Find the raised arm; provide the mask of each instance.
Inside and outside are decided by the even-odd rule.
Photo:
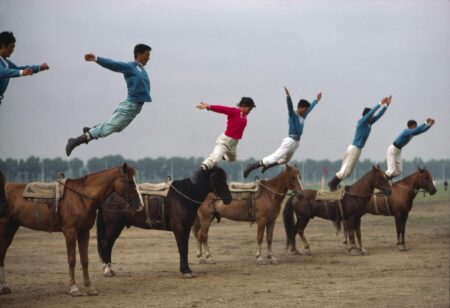
[[[392,98],[392,94],[391,96],[383,98],[381,102],[382,106],[382,110],[380,110],[377,114],[373,116],[371,120],[371,124],[375,123],[375,122],[381,118],[387,109],[387,107],[391,104]]]
[[[218,105],[210,105],[206,103],[202,102],[200,102],[200,104],[196,106],[196,108],[201,110],[205,109],[219,113],[230,115],[234,114],[239,112],[239,109],[231,107],[224,106]]]
[[[3,78],[5,77],[10,78],[25,76],[40,72],[41,71],[49,69],[48,64],[44,63],[40,65],[30,65],[18,66],[12,62],[8,60],[7,61],[9,68],[6,68],[2,66],[0,66],[0,77]]]
[[[290,96],[290,94],[287,88],[285,87],[284,87],[286,95],[286,100],[288,111],[288,113],[290,116],[295,114],[295,112],[293,106],[292,100]]]
[[[420,125],[413,129],[409,130],[409,133],[412,135],[418,135],[423,133],[427,131],[434,123],[435,122],[428,121]]]
[[[102,57],[96,57],[94,54],[90,53],[84,56],[85,60],[89,62],[94,61],[101,66],[115,72],[125,73],[129,71],[130,67],[128,63],[117,61],[110,59]]]
[[[321,100],[322,94],[320,91],[317,95],[316,99],[313,101],[307,111],[305,112],[304,117],[305,119],[307,116],[318,103]]]

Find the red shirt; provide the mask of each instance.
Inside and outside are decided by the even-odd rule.
[[[235,107],[229,107],[218,105],[210,105],[209,110],[219,113],[227,114],[227,127],[225,133],[225,135],[234,139],[241,139],[245,128],[247,123],[247,115],[241,112],[239,108]]]

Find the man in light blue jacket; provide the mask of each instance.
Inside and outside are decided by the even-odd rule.
[[[340,171],[337,172],[335,176],[328,184],[331,191],[334,191],[342,180],[350,175],[354,169],[357,163],[362,150],[370,134],[372,124],[379,120],[384,113],[391,102],[392,97],[390,96],[382,99],[379,104],[370,109],[371,108],[365,108],[362,114],[362,118],[358,121],[354,137],[352,144],[348,146],[341,167]]]
[[[74,148],[93,139],[103,138],[115,132],[119,132],[129,125],[141,110],[144,102],[151,102],[150,91],[150,81],[147,73],[144,67],[148,62],[150,57],[151,47],[144,44],[137,44],[134,49],[134,53],[135,61],[129,62],[121,62],[101,57],[97,57],[91,53],[85,55],[85,61],[95,61],[100,65],[112,71],[122,73],[126,82],[128,90],[128,95],[125,101],[120,103],[110,118],[103,123],[90,128],[84,128],[82,135],[76,138],[69,138],[66,147],[66,153],[69,157]]]
[[[38,65],[32,65],[18,66],[9,60],[8,59],[12,54],[14,52],[16,40],[12,32],[8,31],[0,32],[0,105],[3,98],[9,83],[10,78],[13,78],[32,75],[41,71],[48,70],[49,66],[45,63]]]

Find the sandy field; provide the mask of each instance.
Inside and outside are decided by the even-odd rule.
[[[74,298],[68,295],[68,272],[65,243],[62,234],[38,232],[20,228],[8,252],[6,259],[6,278],[12,294],[0,296],[0,307],[124,307],[314,307],[449,307],[449,201],[416,203],[407,222],[406,241],[409,251],[401,252],[396,249],[396,235],[393,217],[364,216],[362,224],[363,242],[369,254],[365,256],[349,256],[343,247],[341,234],[337,238],[331,222],[317,218],[313,219],[306,230],[306,235],[311,244],[312,256],[300,256],[286,255],[284,229],[280,216],[275,229],[273,249],[280,263],[276,265],[257,265],[255,257],[256,228],[248,224],[229,221],[224,218],[220,224],[213,222],[210,233],[210,247],[217,264],[197,264],[195,238],[191,237],[189,254],[191,267],[198,276],[193,279],[183,279],[178,271],[179,261],[175,240],[171,232],[149,231],[133,228],[124,231],[116,243],[113,253],[113,266],[118,276],[111,278],[103,277],[96,250],[95,227],[92,231],[89,251],[91,279],[100,294],[95,297],[85,296]],[[77,264],[77,285],[84,291],[80,266]]]

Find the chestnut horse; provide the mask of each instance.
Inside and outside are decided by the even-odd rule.
[[[90,174],[78,179],[67,179],[64,185],[63,197],[57,201],[57,205],[51,206],[47,203],[42,203],[40,199],[36,201],[24,199],[22,195],[26,184],[20,183],[8,183],[1,192],[6,194],[0,198],[6,199],[6,209],[0,209],[0,212],[5,213],[0,219],[0,295],[12,292],[5,284],[4,267],[4,259],[8,248],[20,225],[37,231],[62,232],[66,240],[67,254],[69,266],[70,286],[69,294],[80,297],[81,293],[76,284],[74,273],[76,261],[76,246],[77,240],[83,273],[83,279],[88,295],[98,295],[97,291],[93,287],[89,278],[88,265],[88,252],[89,232],[95,221],[97,209],[108,196],[114,192],[124,197],[134,208],[138,208],[140,204],[140,199],[134,179],[135,171],[125,164],[122,166]]]
[[[355,232],[360,250],[364,251],[366,250],[362,247],[360,226],[362,215],[369,213],[375,215],[394,216],[396,225],[397,237],[397,246],[400,251],[406,251],[405,238],[405,231],[408,215],[413,205],[413,201],[418,193],[421,189],[433,196],[436,192],[436,188],[433,182],[432,176],[428,170],[418,168],[417,172],[403,179],[392,184],[392,194],[388,197],[381,193],[375,194],[366,205],[360,216],[353,217],[353,222],[344,221],[344,236],[345,238],[344,245],[347,241],[347,225],[352,224],[356,228]]]
[[[303,190],[300,181],[301,177],[297,168],[287,165],[285,169],[278,175],[268,180],[262,180],[260,185],[261,193],[259,197],[254,200],[254,204],[251,210],[253,214],[249,215],[248,205],[235,199],[230,205],[225,205],[220,201],[213,202],[214,196],[210,195],[200,207],[197,214],[197,219],[192,228],[192,231],[197,240],[198,249],[197,256],[199,259],[199,263],[215,263],[211,255],[208,244],[208,232],[211,223],[215,217],[222,217],[236,221],[255,221],[257,225],[257,247],[256,256],[258,264],[264,264],[265,260],[261,256],[261,247],[264,235],[266,229],[267,251],[267,257],[270,263],[276,264],[277,260],[272,252],[272,240],[275,223],[280,211],[281,204],[287,194],[289,189],[299,193]],[[202,248],[205,250],[205,259],[203,259]]]
[[[99,210],[97,221],[97,247],[100,258],[103,263],[105,276],[114,276],[115,274],[111,267],[111,261],[112,249],[115,241],[119,236],[124,227],[135,226],[144,229],[151,229],[172,231],[176,237],[180,259],[180,271],[184,278],[190,278],[194,275],[188,264],[188,249],[190,230],[196,217],[197,209],[209,193],[213,192],[227,204],[231,202],[231,195],[226,180],[226,173],[222,168],[216,167],[200,174],[195,185],[190,178],[173,181],[166,197],[161,201],[157,198],[149,200],[147,211],[136,212],[127,210],[127,204],[125,200],[116,194],[112,194]],[[150,220],[150,216],[146,212],[155,207],[160,207],[155,211],[159,213],[157,219]]]
[[[336,201],[329,201],[315,200],[317,191],[315,190],[305,190],[301,196],[294,196],[288,199],[283,212],[283,218],[287,239],[287,250],[294,254],[300,254],[296,247],[295,238],[298,233],[304,245],[306,255],[311,255],[310,247],[304,235],[304,231],[310,219],[316,216],[333,221],[338,229],[340,229],[340,222],[349,219],[360,216],[369,200],[372,196],[375,188],[382,190],[388,196],[391,192],[391,187],[385,173],[377,166],[373,166],[372,169],[363,176],[352,185],[345,187],[345,195],[341,201],[341,205]],[[355,231],[353,225],[349,225],[349,235],[352,235],[347,247],[350,254],[356,247],[353,235]],[[294,225],[294,211],[298,221]]]

